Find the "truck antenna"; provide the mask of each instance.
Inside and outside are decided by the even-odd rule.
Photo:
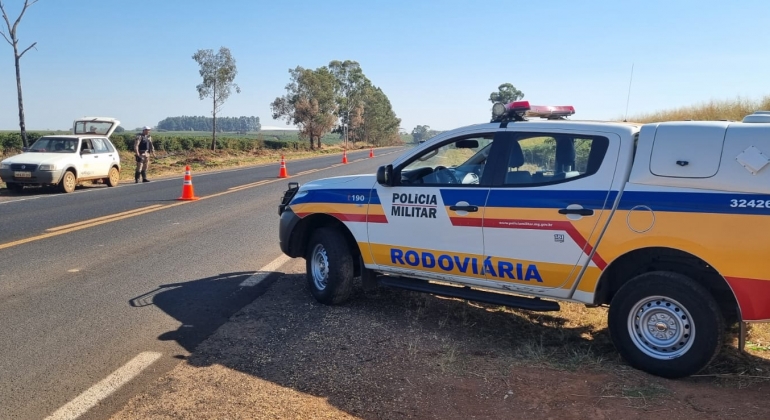
[[[631,75],[630,79],[629,84],[627,99],[627,103],[626,110],[624,118],[624,122],[627,122],[628,109],[630,98],[632,79],[633,81],[633,75],[634,63],[632,63]]]

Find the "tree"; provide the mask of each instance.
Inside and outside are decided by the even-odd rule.
[[[336,81],[335,88],[335,94],[338,107],[339,131],[343,134],[347,148],[348,134],[351,131],[356,131],[358,127],[363,121],[360,114],[363,112],[363,103],[365,91],[365,87],[369,81],[364,75],[362,70],[358,62],[350,60],[341,61],[335,60],[329,63],[330,72],[334,75]],[[350,115],[355,112],[357,115]]]
[[[427,125],[418,125],[413,129],[411,134],[415,143],[419,143],[421,141],[427,140],[441,133],[441,131],[433,130]]]
[[[524,93],[517,89],[510,83],[504,83],[498,86],[498,92],[493,92],[490,94],[489,101],[493,103],[500,102],[505,104],[519,100],[524,97]]]
[[[13,47],[15,62],[18,101],[19,119],[21,137],[24,148],[29,146],[27,137],[22,94],[22,89],[20,73],[20,60],[23,55],[38,43],[34,42],[20,53],[19,52],[17,32],[18,26],[22,18],[28,7],[36,3],[39,0],[25,0],[22,10],[12,26],[2,2],[0,0],[0,10],[2,13],[8,33],[7,36],[4,30],[0,30],[0,33],[9,44]]]
[[[389,100],[380,87],[372,86],[369,82],[365,89],[364,109],[363,118],[363,134],[362,138],[368,143],[380,146],[396,144],[401,142],[398,132],[401,120],[397,118]]]
[[[421,143],[419,142],[428,138],[428,134],[431,128],[427,125],[418,125],[411,132],[413,139],[415,143]]]
[[[240,93],[240,89],[234,82],[237,72],[236,63],[229,49],[225,47],[221,47],[218,53],[214,54],[212,49],[198,50],[192,57],[200,66],[199,73],[203,79],[202,83],[196,87],[201,100],[211,96],[213,105],[212,112],[213,119],[212,132],[212,140],[211,149],[216,150],[216,115],[230,95],[234,88],[236,93]]]
[[[287,124],[292,123],[300,127],[300,136],[309,139],[311,150],[316,147],[321,148],[321,137],[331,130],[337,120],[337,103],[335,93],[336,79],[327,67],[322,67],[315,70],[306,69],[299,66],[289,70],[291,81],[286,87],[287,94],[274,100],[271,104],[272,119],[286,118]]]

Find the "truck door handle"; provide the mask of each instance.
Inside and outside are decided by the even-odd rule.
[[[470,205],[466,206],[460,206],[454,205],[449,207],[450,210],[455,211],[478,212],[478,206],[474,206]]]
[[[594,211],[591,209],[586,209],[582,208],[578,209],[565,209],[567,208],[558,210],[559,214],[569,215],[570,214],[584,216],[590,216],[594,214]]]

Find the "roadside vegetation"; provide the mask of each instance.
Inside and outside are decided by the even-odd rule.
[[[740,121],[746,116],[758,110],[770,110],[770,94],[758,100],[753,100],[739,97],[734,99],[716,100],[712,100],[704,103],[645,114],[641,114],[629,117],[628,121],[643,123],[690,120],[706,120],[717,121],[721,120],[736,121]],[[619,118],[616,120],[621,120],[624,118]]]

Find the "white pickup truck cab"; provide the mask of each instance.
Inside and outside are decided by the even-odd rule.
[[[388,286],[538,311],[559,310],[559,301],[578,302],[593,306],[609,305],[609,328],[615,346],[629,364],[650,373],[671,378],[692,375],[707,365],[721,348],[727,323],[770,320],[770,244],[763,235],[770,230],[770,113],[756,113],[739,122],[692,121],[643,124],[563,120],[575,112],[573,107],[530,107],[527,101],[495,106],[493,122],[447,131],[414,148],[374,174],[323,179],[301,185],[291,184],[280,206],[280,249],[289,256],[306,258],[308,286],[318,301],[337,305],[348,298],[355,276],[360,276],[365,287]]]
[[[119,184],[121,166],[119,153],[108,138],[121,123],[117,119],[101,117],[85,117],[74,121],[72,135],[52,135],[41,137],[22,153],[3,160],[0,164],[0,177],[12,191],[21,191],[25,186],[42,186],[57,185],[62,192],[69,193],[74,191],[77,184],[89,180],[100,180],[112,187]]]

